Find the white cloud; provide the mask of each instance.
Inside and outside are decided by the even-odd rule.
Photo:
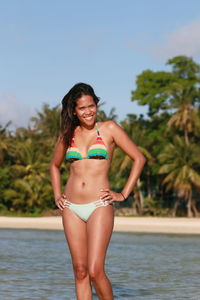
[[[16,127],[27,126],[29,122],[30,117],[32,117],[34,112],[33,113],[33,109],[24,104],[24,103],[17,98],[15,94],[6,94],[8,95],[1,96],[0,99],[0,124],[4,126],[7,122],[12,121],[12,123],[11,127]]]
[[[165,58],[169,58],[178,55],[183,55],[195,57],[200,57],[200,19],[199,19],[190,23],[179,28],[173,32],[172,32],[168,34],[164,37],[165,39],[163,44],[154,46],[152,50],[153,50],[154,55],[158,57]]]

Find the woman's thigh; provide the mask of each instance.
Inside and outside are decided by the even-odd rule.
[[[72,211],[68,208],[64,208],[62,215],[63,225],[67,242],[68,242],[69,249],[71,254],[73,265],[82,265],[86,266],[87,264],[87,236],[86,223],[82,220]]]
[[[114,217],[113,206],[109,205],[109,206],[97,208],[90,217],[87,223],[88,246],[88,262],[89,272],[92,273],[98,272],[98,270],[104,267],[104,263],[106,252],[112,233],[114,221]]]

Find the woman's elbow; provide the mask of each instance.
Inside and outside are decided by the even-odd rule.
[[[52,161],[49,166],[50,173],[54,172],[55,170],[59,169],[59,167],[56,163]]]
[[[138,159],[136,159],[141,166],[144,166],[145,162],[146,164],[146,159],[144,155],[141,153],[140,154],[137,158]]]

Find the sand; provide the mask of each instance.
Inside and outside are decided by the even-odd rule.
[[[181,218],[141,217],[115,217],[114,232],[123,232],[146,233],[153,233],[176,234],[196,234],[200,235],[200,219],[196,218]],[[55,230],[63,230],[61,217],[6,217],[2,216],[0,219],[0,228],[27,229],[32,229]]]

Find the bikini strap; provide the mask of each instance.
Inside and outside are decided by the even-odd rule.
[[[100,136],[99,127],[97,123],[96,124],[96,128],[98,136]]]

